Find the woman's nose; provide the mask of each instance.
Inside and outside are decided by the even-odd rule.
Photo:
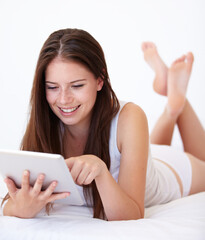
[[[66,90],[62,90],[60,94],[59,100],[62,105],[63,105],[67,104],[72,103],[73,99],[73,95],[72,95],[71,91]]]

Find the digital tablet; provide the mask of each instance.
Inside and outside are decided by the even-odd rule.
[[[18,151],[8,150],[0,150],[0,173],[4,179],[5,178],[8,177],[15,181],[17,187],[21,186],[22,175],[24,170],[29,170],[30,174],[30,185],[33,186],[36,180],[38,175],[41,173],[45,174],[45,178],[42,190],[43,189],[47,188],[51,182],[55,180],[58,181],[57,187],[55,189],[54,193],[66,192],[70,192],[70,196],[64,199],[56,200],[58,202],[62,201],[65,203],[72,205],[83,205],[83,201],[81,196],[78,190],[78,186],[75,184],[67,166],[62,156],[57,154],[51,154],[35,152],[16,150]]]

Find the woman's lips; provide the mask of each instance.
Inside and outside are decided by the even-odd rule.
[[[64,113],[67,114],[72,113],[77,110],[80,106],[79,104],[78,106],[71,108],[63,108],[59,107],[59,108],[63,114]]]

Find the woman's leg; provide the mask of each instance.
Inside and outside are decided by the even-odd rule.
[[[144,53],[144,58],[145,60],[153,70],[155,73],[155,78],[153,82],[153,87],[154,89],[158,94],[166,96],[167,94],[167,73],[168,69],[166,65],[162,60],[158,53],[157,49],[154,43],[150,42],[143,42],[141,48],[142,46],[142,50]]]
[[[155,91],[156,92],[161,95],[166,96],[167,96],[167,82],[168,68],[159,55],[156,47],[154,43],[150,42],[145,42],[143,43],[142,44],[142,50],[144,53],[144,58],[145,60],[155,73],[155,77],[153,83],[153,87]],[[162,114],[155,125],[155,126],[151,133],[150,138],[151,143],[156,144],[170,145],[171,143],[173,133],[177,118],[176,117],[172,117],[170,118],[167,111],[166,107],[164,111]]]
[[[177,121],[177,117],[171,116],[170,115],[168,109],[167,111],[167,107],[165,107],[164,111],[159,118],[156,123],[150,135],[150,141],[152,144],[167,145],[171,145],[174,129],[175,125]]]
[[[184,151],[189,153],[198,158],[205,161],[205,131],[196,114],[193,109],[188,100],[186,100],[183,110],[178,117],[174,116],[170,116],[168,109],[167,110],[166,106],[164,111],[158,120],[152,132],[150,137],[151,143],[156,144],[167,145],[171,145],[171,142],[175,124],[177,124],[182,141],[184,147]]]
[[[192,107],[188,101],[186,101],[186,103],[181,114],[179,116],[177,120],[177,123],[181,137],[183,143],[184,149],[184,151],[189,153],[198,158],[204,161],[205,161],[205,131],[197,116]]]
[[[149,42],[149,43],[142,43],[142,49],[144,53],[144,57],[145,59],[155,72],[156,76],[154,82],[155,89],[162,89],[167,86],[168,103],[164,111],[157,122],[151,134],[151,143],[160,144],[171,145],[172,137],[175,125],[177,123],[184,147],[184,150],[201,159],[205,159],[205,132],[199,120],[191,106],[189,102],[185,99],[186,90],[189,78],[191,73],[193,61],[193,55],[189,53],[176,60],[169,69],[166,66],[160,57],[154,44]],[[164,95],[165,91],[162,92],[154,90],[159,94]],[[163,73],[160,76],[160,71]],[[164,73],[167,71],[167,74]]]
[[[197,158],[194,156],[188,153],[187,152],[187,156],[189,157],[191,163],[192,169],[192,180],[191,187],[189,195],[204,191],[205,191],[205,161],[202,161],[202,159]]]
[[[151,134],[151,143],[170,145],[172,138],[174,128],[177,123],[183,143],[185,152],[190,160],[192,168],[192,180],[190,192],[189,194],[193,194],[198,192],[205,191],[205,131],[192,107],[186,98],[186,91],[189,78],[191,73],[193,61],[193,55],[189,53],[176,60],[167,71],[167,74],[159,74],[161,63],[161,69],[163,73],[167,68],[159,56],[156,49],[155,45],[150,45],[150,43],[145,43],[141,46],[144,52],[145,59],[155,72],[156,76],[154,82],[154,88],[156,92],[162,95],[167,95],[168,101],[164,111],[157,122]],[[166,85],[168,90],[160,91],[158,89],[163,89]],[[151,61],[158,62],[156,64]],[[163,83],[163,81],[168,83]]]
[[[183,56],[175,61],[173,63],[167,72],[167,79],[164,78],[164,81],[167,81],[167,94],[168,102],[163,113],[160,117],[155,126],[151,134],[151,142],[156,144],[160,144],[171,145],[172,138],[175,125],[178,121],[181,115],[184,115],[184,108],[186,104],[186,91],[192,68],[193,61],[193,57],[192,53],[187,53],[189,54]],[[157,84],[157,79],[155,79],[155,80]]]
[[[181,68],[186,68],[187,72],[183,71],[181,75],[177,75],[177,71],[180,72],[180,68],[172,70],[176,71],[174,75],[168,73],[168,89],[170,85],[171,87],[171,82],[176,85],[175,81],[177,81],[177,84],[182,84],[177,88],[173,88],[173,92],[168,90],[168,111],[172,114],[170,115],[176,116],[175,114],[179,113],[177,119],[177,123],[182,140],[184,148],[184,150],[189,157],[192,168],[192,178],[191,187],[189,195],[200,192],[205,191],[205,133],[204,129],[199,120],[196,114],[188,101],[185,96],[186,89],[183,88],[186,87],[186,82],[183,84],[179,82],[184,78],[185,82],[189,77],[188,71],[189,73],[191,69],[191,62],[193,62],[193,58],[189,53],[187,56],[187,63],[186,61],[187,66],[181,65]]]

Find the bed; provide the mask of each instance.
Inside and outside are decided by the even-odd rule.
[[[56,204],[48,217],[44,210],[39,213],[35,219],[21,219],[13,217],[0,216],[0,239],[3,240],[42,240],[54,240],[58,239],[62,240],[85,239],[94,240],[99,239],[119,239],[127,239],[131,240],[138,239],[143,240],[147,239],[158,240],[163,239],[201,240],[205,239],[205,192],[197,193],[197,194],[173,201],[169,203],[148,208],[145,209],[145,218],[140,220],[118,221],[109,222],[92,218],[91,209],[81,206],[71,206],[59,204]],[[5,185],[2,179],[0,179],[0,196],[4,195],[6,191]]]

